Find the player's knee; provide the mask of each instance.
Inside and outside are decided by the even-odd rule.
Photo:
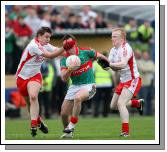
[[[61,110],[60,114],[62,118],[63,117],[68,117],[68,115],[66,111],[65,110]]]
[[[30,101],[35,102],[37,99],[37,95],[35,94],[31,94],[29,95],[30,97]]]
[[[77,96],[75,96],[74,102],[78,102],[76,103],[81,102],[81,98],[78,94]]]
[[[125,103],[119,100],[117,104],[117,106],[118,108],[123,106],[127,106],[124,104]]]
[[[112,103],[110,105],[110,109],[113,110],[117,109],[116,108],[116,105]]]

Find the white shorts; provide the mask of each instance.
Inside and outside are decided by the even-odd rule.
[[[89,95],[88,99],[90,99],[95,95],[96,91],[96,89],[92,89],[92,86],[95,85],[94,82],[93,84],[89,84],[77,85],[71,85],[69,88],[65,97],[65,100],[74,100],[76,93],[82,89],[87,89],[89,91]]]

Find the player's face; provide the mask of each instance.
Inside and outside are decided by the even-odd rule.
[[[121,32],[120,31],[116,31],[112,33],[112,39],[111,37],[112,41],[112,45],[115,47],[119,47],[121,45],[122,41]]]
[[[46,32],[44,35],[39,35],[39,40],[41,45],[45,45],[49,43],[50,41],[51,34]]]

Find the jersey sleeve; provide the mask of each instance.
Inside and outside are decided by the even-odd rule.
[[[46,47],[46,50],[52,52],[59,49],[59,48],[54,46],[50,44],[49,43]]]
[[[42,46],[36,45],[30,45],[26,48],[28,49],[30,54],[33,55],[42,55],[44,51],[44,48]]]
[[[97,52],[95,50],[91,49],[92,50],[86,51],[89,57],[95,59],[96,59],[97,55]]]
[[[67,69],[68,67],[66,65],[66,58],[64,57],[62,57],[60,61],[60,65],[61,71],[63,69]]]

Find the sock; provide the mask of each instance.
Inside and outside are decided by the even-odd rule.
[[[122,123],[122,134],[124,132],[129,133],[129,123]]]
[[[140,103],[139,100],[137,100],[133,99],[132,101],[131,99],[131,104],[132,102],[131,107],[137,108],[140,107]]]
[[[78,117],[76,117],[72,116],[70,120],[70,122],[73,122],[71,123],[76,124],[78,121]]]
[[[36,127],[37,125],[37,120],[31,120],[31,127]]]
[[[41,122],[41,118],[42,120],[41,116],[38,116],[37,121],[38,126]]]
[[[78,117],[74,117],[72,116],[70,120],[70,122],[68,126],[70,129],[73,128],[75,128],[75,125],[78,121]]]

